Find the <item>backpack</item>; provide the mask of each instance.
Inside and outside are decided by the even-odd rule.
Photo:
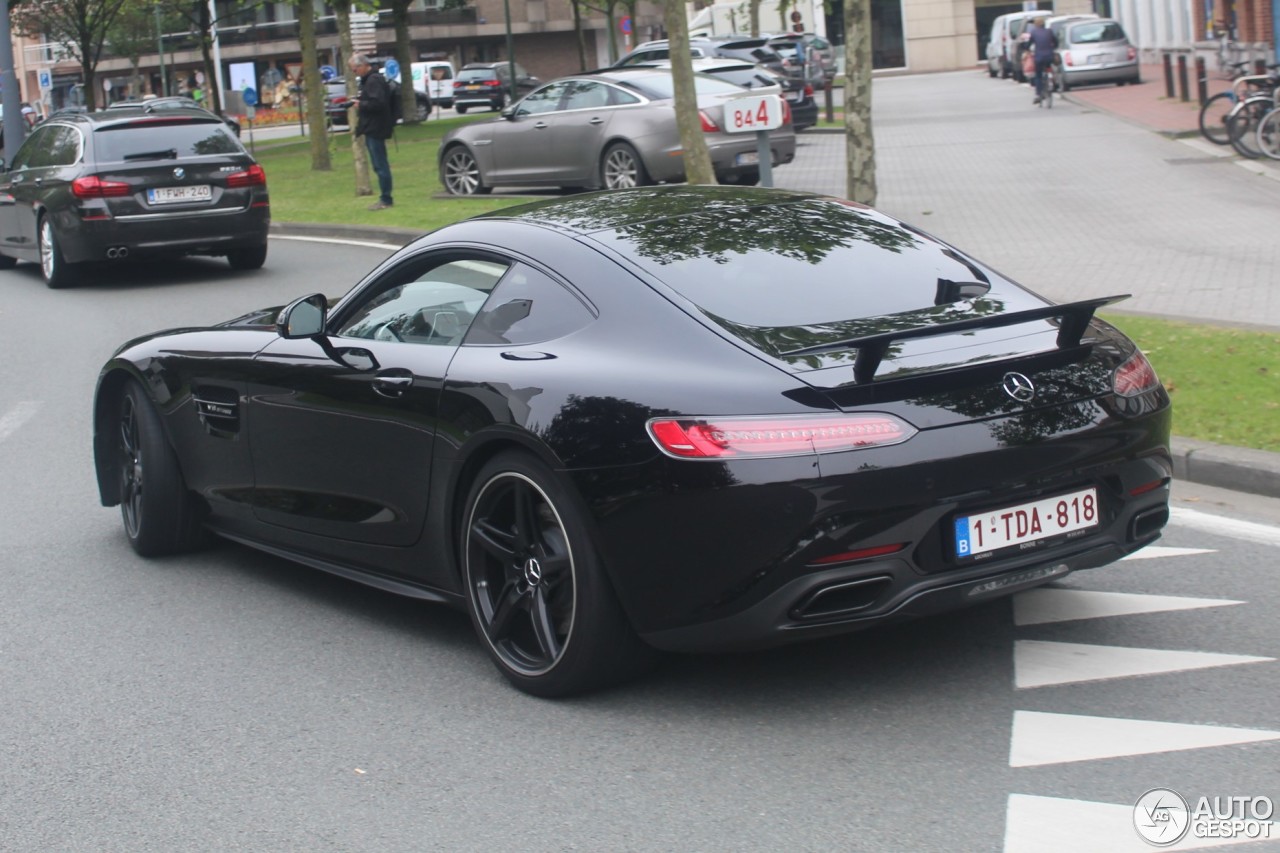
[[[388,96],[390,100],[390,108],[391,120],[393,127],[401,121],[403,117],[403,109],[400,83],[394,80],[388,78]]]

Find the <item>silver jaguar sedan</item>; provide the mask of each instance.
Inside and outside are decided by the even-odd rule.
[[[486,194],[496,186],[550,186],[616,189],[684,180],[685,166],[674,110],[673,81],[670,70],[646,67],[615,69],[562,78],[546,84],[504,110],[499,118],[479,121],[450,131],[442,140],[438,156],[440,178],[447,191],[456,195]],[[721,184],[755,185],[760,178],[756,133],[725,133],[725,102],[752,94],[741,87],[707,75],[694,74],[698,106],[716,177]],[[795,156],[795,136],[788,107],[783,105],[783,126],[768,132],[773,166],[789,163]]]

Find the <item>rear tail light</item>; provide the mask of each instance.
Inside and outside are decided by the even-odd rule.
[[[897,543],[870,547],[844,552],[822,557],[810,561],[807,565],[814,566],[842,563],[884,556],[898,552],[904,549],[908,543]]]
[[[789,103],[784,98],[782,101],[782,121],[783,125],[788,125],[792,124],[792,111]]]
[[[114,181],[105,181],[95,174],[75,179],[71,185],[73,194],[78,198],[124,197],[131,194],[131,189],[129,183]]]
[[[1064,66],[1073,66],[1072,54],[1068,51],[1063,51],[1061,55]]]
[[[455,80],[452,84],[454,89],[460,88],[464,85],[462,81]]]
[[[811,98],[814,94],[814,90],[811,84],[806,83],[804,87],[804,95]]]
[[[235,188],[255,186],[265,186],[266,182],[265,173],[260,165],[254,164],[246,170],[229,174],[226,179],[228,187]]]
[[[1159,380],[1154,369],[1139,349],[1116,369],[1113,376],[1113,391],[1123,397],[1133,397],[1152,390],[1159,386]]]
[[[720,130],[719,126],[708,116],[706,112],[700,110],[699,115],[701,123],[701,127],[704,132],[714,133]]]
[[[1134,61],[1137,57],[1136,49],[1132,46],[1127,47],[1127,57],[1129,61]]]
[[[651,420],[647,425],[651,437],[664,453],[677,458],[700,459],[751,458],[807,455],[837,452],[902,443],[917,433],[914,427],[891,415],[879,413],[845,415],[665,418]]]
[[[501,85],[500,81],[496,80],[486,80],[483,84],[492,88],[496,88]]]

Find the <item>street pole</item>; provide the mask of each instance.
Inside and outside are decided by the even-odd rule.
[[[4,163],[9,163],[24,139],[24,120],[21,108],[21,93],[15,70],[11,28],[9,16],[9,0],[0,0],[0,103],[10,105],[4,112],[3,120],[4,140]]]
[[[217,104],[225,114],[225,105],[223,101],[225,93],[220,51],[220,42],[217,25],[217,15],[214,0],[207,0],[212,24],[212,43],[215,80],[208,83],[217,86]]]
[[[159,4],[153,6],[155,17],[158,47],[158,53],[159,67],[161,79],[161,95],[167,95],[168,91],[167,76],[164,61],[164,45],[162,23],[160,13]]]
[[[513,37],[510,7],[510,0],[503,0],[505,20],[506,41],[508,56],[510,83],[510,100],[515,101],[518,89],[515,66]]]

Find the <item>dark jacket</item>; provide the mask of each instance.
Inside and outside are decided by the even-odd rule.
[[[1034,51],[1034,59],[1038,62],[1047,62],[1052,60],[1055,50],[1058,46],[1056,35],[1046,27],[1037,27],[1033,25],[1029,31],[1029,41]]]
[[[358,114],[356,130],[357,135],[367,136],[378,139],[389,139],[394,128],[390,100],[391,94],[389,85],[385,77],[379,72],[370,70],[366,75],[360,78]]]

